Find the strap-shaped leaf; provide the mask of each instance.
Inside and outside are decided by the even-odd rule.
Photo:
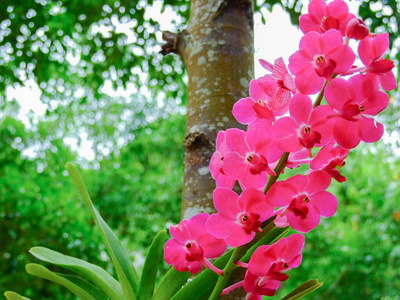
[[[319,283],[317,279],[313,279],[304,283],[295,289],[287,295],[280,300],[294,300],[299,299],[317,289],[323,285],[323,281]]]
[[[158,286],[151,300],[168,300],[179,290],[184,286],[192,274],[191,275],[188,271],[184,272],[176,271],[172,266],[162,280]]]
[[[20,295],[14,292],[10,291],[6,291],[4,294],[7,299],[8,300],[31,300],[31,299]]]
[[[26,265],[26,271],[30,274],[34,275],[38,277],[43,278],[66,287],[68,289],[78,297],[82,300],[96,300],[95,295],[86,290],[87,286],[84,286],[74,283],[60,275],[53,272],[41,265],[32,263]]]
[[[117,280],[116,280],[108,273],[103,269],[98,266],[76,258],[62,254],[44,247],[33,247],[28,251],[33,255],[40,260],[54,264],[65,268],[77,273],[87,280],[91,282],[111,300],[119,300],[124,298],[121,286]]]
[[[66,168],[74,184],[78,190],[85,204],[88,208],[100,230],[103,240],[110,255],[113,263],[116,269],[125,299],[130,300],[136,300],[136,295],[138,291],[138,276],[127,253],[118,239],[113,232],[102,218],[94,206],[87,191],[85,184],[81,176],[75,167],[71,163],[67,163]]]
[[[91,284],[85,280],[79,277],[67,274],[56,273],[53,273],[65,279],[78,286],[87,292],[97,300],[109,300],[99,289]]]
[[[163,252],[164,244],[166,236],[166,231],[165,229],[158,232],[158,233],[153,240],[148,252],[143,269],[140,284],[138,298],[140,300],[146,300],[151,299],[154,291],[155,282],[159,264],[163,256]]]

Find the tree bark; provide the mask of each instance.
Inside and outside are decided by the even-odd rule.
[[[241,98],[248,96],[249,83],[254,76],[254,65],[253,0],[192,0],[190,18],[187,28],[178,34],[163,32],[163,38],[167,41],[161,53],[166,54],[173,52],[179,54],[185,64],[188,75],[188,95],[186,137],[184,143],[184,171],[182,201],[182,218],[187,219],[199,213],[206,212],[211,213],[215,211],[212,198],[213,192],[216,186],[209,171],[209,163],[215,148],[217,133],[222,130],[240,126],[232,115],[232,109],[235,102]],[[229,293],[224,299],[243,299],[243,289]]]
[[[184,144],[184,172],[182,202],[182,218],[187,219],[201,212],[214,212],[212,193],[216,186],[209,171],[209,163],[212,155],[215,150],[215,143],[218,131],[240,126],[232,115],[233,104],[239,99],[248,95],[249,82],[254,75],[253,0],[192,0],[190,17],[187,29],[171,39],[175,41],[171,44],[184,61],[188,75],[188,96],[186,138]]]

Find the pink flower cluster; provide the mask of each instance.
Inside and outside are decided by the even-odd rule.
[[[216,268],[206,259],[220,256],[225,250],[226,246],[239,247],[252,241],[255,235],[262,230],[263,222],[275,215],[274,224],[279,227],[289,226],[298,232],[306,233],[317,227],[321,217],[330,217],[335,214],[338,204],[336,197],[327,190],[333,177],[338,183],[347,180],[338,169],[344,166],[344,160],[350,151],[362,141],[368,143],[379,141],[383,134],[383,126],[373,118],[389,104],[389,98],[386,92],[395,88],[397,83],[392,71],[394,63],[383,57],[389,46],[388,33],[372,34],[362,21],[349,12],[347,4],[342,0],[335,0],[327,4],[324,0],[311,0],[308,8],[309,12],[300,18],[300,28],[304,33],[297,51],[290,57],[287,69],[282,58],[277,58],[273,64],[260,60],[261,65],[271,73],[250,82],[250,96],[239,100],[233,107],[233,114],[240,123],[248,125],[247,131],[232,128],[218,133],[215,152],[210,163],[210,172],[216,183],[213,199],[217,214],[201,214],[170,228],[172,239],[167,242],[165,249],[165,260],[179,270],[197,273],[203,264],[208,268]],[[248,294],[247,299],[261,299],[261,295],[273,296],[281,283],[289,278],[283,271],[299,266],[304,240],[303,234],[294,234],[268,246],[262,246],[255,251],[248,264],[237,262],[239,266],[248,267],[244,280],[233,287],[243,285]],[[285,167],[294,168],[302,164],[309,165],[309,171],[274,183]],[[356,55],[348,43],[358,41],[358,54],[363,66],[354,66]],[[238,194],[232,189],[237,182],[242,192]],[[266,184],[269,179],[273,179],[271,185]],[[327,103],[321,104],[324,97]],[[230,287],[223,292],[230,292]],[[222,274],[220,269],[215,272]]]

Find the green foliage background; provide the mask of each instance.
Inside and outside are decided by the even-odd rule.
[[[182,178],[182,166],[186,95],[184,66],[176,56],[170,55],[163,58],[157,54],[160,43],[158,22],[146,15],[146,9],[158,1],[50,1],[7,1],[0,2],[0,293],[11,290],[35,299],[74,299],[64,289],[26,274],[25,263],[36,261],[28,253],[29,248],[40,245],[95,263],[113,272],[100,237],[64,169],[65,163],[69,161],[79,165],[93,200],[104,218],[116,232],[140,269],[145,251],[157,231],[179,222]],[[399,299],[400,281],[400,235],[399,142],[394,143],[363,145],[351,153],[343,170],[349,181],[343,184],[333,183],[331,189],[339,200],[339,211],[334,217],[322,221],[319,227],[307,235],[303,264],[291,273],[278,298],[308,279],[315,278],[325,282],[324,286],[308,297],[312,299]],[[363,1],[359,12],[373,31],[389,30],[394,48],[392,58],[398,57],[396,34],[399,21],[397,1],[390,0],[379,6],[377,1]],[[6,91],[11,87],[17,88],[25,85],[28,80],[34,80],[41,88],[41,101],[48,106],[46,115],[38,119],[31,113],[29,125],[18,120],[19,105]],[[86,132],[93,143],[95,159],[87,162],[67,145],[64,138],[79,137],[81,132]],[[177,12],[171,26],[177,30],[188,21],[189,1],[164,0],[161,9]],[[393,137],[399,130],[399,100],[395,91],[389,108],[380,119]],[[302,1],[256,1],[256,10],[266,7],[271,10],[275,4],[283,6],[296,24]],[[116,21],[130,26],[134,39],[117,31]],[[109,84],[115,92],[127,92],[124,96],[108,95],[102,88]],[[100,25],[109,27],[108,35],[94,31]],[[72,64],[67,55],[80,58],[78,64]]]
[[[0,127],[1,136],[0,145],[0,221],[1,230],[0,241],[1,246],[0,283],[1,292],[11,290],[35,299],[69,299],[74,298],[59,287],[28,275],[25,271],[25,265],[35,260],[27,253],[31,247],[41,245],[69,255],[81,258],[97,264],[113,272],[99,234],[88,212],[84,207],[71,181],[64,170],[65,163],[69,161],[79,161],[77,154],[72,152],[62,141],[53,141],[53,147],[46,151],[41,152],[43,158],[30,158],[23,156],[21,149],[38,133],[28,134],[21,122],[12,118],[5,118]],[[138,267],[142,267],[144,251],[150,244],[154,235],[168,224],[172,225],[179,222],[180,215],[181,187],[183,150],[181,144],[183,139],[185,120],[183,116],[177,115],[172,119],[161,120],[137,131],[134,143],[120,149],[118,153],[92,165],[82,162],[82,173],[92,197],[106,222],[118,233],[124,244],[132,252],[132,259]]]

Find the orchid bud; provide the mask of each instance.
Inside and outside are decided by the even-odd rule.
[[[352,18],[348,23],[346,29],[346,36],[349,38],[353,38],[357,40],[361,40],[369,35],[369,31],[367,27],[363,21],[361,19],[357,18]]]

